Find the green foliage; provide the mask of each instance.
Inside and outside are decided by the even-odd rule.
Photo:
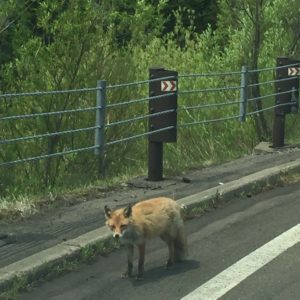
[[[296,0],[259,1],[255,0],[236,1],[218,0],[218,10],[214,1],[178,1],[177,6],[173,2],[165,0],[155,1],[138,0],[134,1],[107,1],[85,0],[63,1],[55,0],[27,1],[1,1],[0,20],[0,48],[1,92],[18,92],[71,89],[96,86],[97,80],[104,79],[110,85],[147,79],[149,67],[158,65],[176,70],[181,74],[239,71],[242,65],[262,67],[274,66],[276,56],[281,55],[299,57],[299,15]],[[244,124],[235,120],[206,125],[180,126],[178,144],[170,144],[165,147],[164,165],[167,174],[177,173],[186,168],[228,160],[250,152],[259,139],[257,119],[249,117]],[[0,172],[0,195],[38,192],[56,187],[69,187],[87,184],[97,179],[99,174],[98,161],[93,153],[84,152],[18,165]],[[0,121],[0,136],[5,139],[94,126],[95,118],[94,112],[66,114],[7,122]],[[95,93],[64,94],[0,100],[0,116],[5,116],[91,107],[95,105]],[[59,152],[94,145],[93,131],[3,145],[0,149],[0,162]],[[190,110],[184,108],[195,105],[239,100],[239,90],[202,94],[180,94],[179,99],[180,110],[177,123],[183,124],[237,115],[239,110],[238,105]],[[145,174],[147,159],[147,143],[145,138],[107,147],[105,160],[108,177]],[[240,76],[223,76],[219,77],[180,78],[180,91],[204,88],[215,88],[240,85]],[[148,93],[148,85],[138,85],[133,87],[108,89],[107,96],[108,104],[146,97]],[[107,109],[107,123],[148,114],[147,102],[122,107]],[[105,136],[107,142],[147,131],[147,120],[107,128]],[[288,118],[288,127],[296,132],[300,125],[297,117]],[[275,78],[273,72],[260,73],[258,80],[262,82]],[[258,93],[262,95],[273,93],[273,85],[264,85]],[[268,128],[272,128],[272,112],[263,114]],[[263,108],[275,102],[272,96],[262,103]],[[199,20],[204,16],[208,18],[200,24]],[[289,131],[289,138],[293,139],[293,133]]]

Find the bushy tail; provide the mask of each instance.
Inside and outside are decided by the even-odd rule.
[[[179,228],[176,236],[174,240],[174,257],[176,262],[184,260],[187,256],[187,244],[186,235],[184,231],[184,227],[183,226]]]

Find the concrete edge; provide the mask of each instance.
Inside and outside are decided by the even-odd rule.
[[[179,199],[177,202],[184,206],[188,208],[192,208],[199,205],[201,203],[211,201],[216,201],[217,199],[221,199],[226,200],[236,195],[243,193],[247,193],[264,186],[268,184],[272,184],[277,182],[283,174],[284,175],[290,173],[300,172],[300,159],[267,169],[245,176],[241,178],[224,184],[219,186],[214,187],[196,194]]]
[[[65,262],[73,259],[75,260],[79,258],[83,249],[87,249],[94,246],[98,243],[107,241],[112,238],[111,233],[107,227],[103,226],[103,227],[90,231],[76,238],[68,240],[18,261],[4,267],[0,269],[0,293],[10,289],[15,281],[22,281],[26,284],[35,281],[39,276],[44,277],[50,272],[51,268],[61,265]]]
[[[111,232],[104,226],[80,236],[74,239],[68,240],[50,248],[46,249],[31,256],[11,264],[0,269],[0,292],[4,292],[10,289],[16,280],[22,281],[24,285],[34,281],[40,275],[45,276],[49,270],[50,266],[56,266],[62,264],[67,260],[76,259],[80,256],[81,251],[89,247],[93,247],[99,243],[107,241],[111,238]],[[236,195],[251,192],[259,187],[263,187],[269,184],[277,182],[281,176],[286,174],[300,172],[300,159],[274,167],[263,170],[255,173],[210,189],[179,199],[177,202],[189,210],[194,208],[216,203],[219,199],[228,200]]]

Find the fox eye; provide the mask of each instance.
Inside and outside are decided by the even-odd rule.
[[[126,229],[127,227],[127,225],[125,224],[123,224],[120,226],[122,230]]]
[[[109,225],[110,229],[113,230],[115,229],[115,225]]]

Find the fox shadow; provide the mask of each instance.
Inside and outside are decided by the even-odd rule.
[[[191,260],[184,260],[184,261],[176,263],[170,267],[166,269],[164,266],[159,266],[151,269],[145,270],[143,279],[142,280],[138,280],[132,279],[131,281],[133,286],[140,286],[146,284],[152,283],[160,280],[164,278],[187,272],[191,270],[200,268],[200,263],[199,261]]]

